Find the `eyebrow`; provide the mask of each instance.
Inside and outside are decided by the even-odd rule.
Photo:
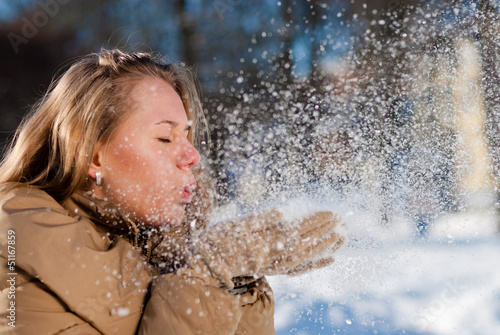
[[[179,126],[179,123],[174,121],[168,120],[162,120],[162,121],[155,123],[155,125],[166,124],[168,124],[175,128]],[[183,130],[187,131],[190,131],[191,129],[191,125],[187,125],[185,129]]]

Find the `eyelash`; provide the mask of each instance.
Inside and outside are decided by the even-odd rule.
[[[171,140],[167,138],[158,138],[159,141],[163,143],[171,143]]]

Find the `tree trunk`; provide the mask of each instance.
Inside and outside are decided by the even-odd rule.
[[[489,0],[479,0],[479,13],[476,20],[479,33],[479,44],[483,73],[483,87],[486,109],[486,134],[488,139],[492,165],[496,185],[495,185],[497,201],[495,205],[497,209],[497,214],[500,223],[500,192],[498,191],[500,171],[500,73],[499,75],[500,68],[499,64],[500,58],[500,43],[499,39],[500,29],[500,19],[496,6]]]

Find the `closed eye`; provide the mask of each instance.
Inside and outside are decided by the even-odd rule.
[[[158,138],[159,141],[163,143],[171,143],[171,140],[167,138]]]

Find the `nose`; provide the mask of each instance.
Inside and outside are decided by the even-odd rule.
[[[200,155],[198,151],[196,149],[190,142],[186,140],[182,145],[181,151],[177,158],[177,164],[178,168],[183,169],[190,169],[199,163],[200,159]]]

